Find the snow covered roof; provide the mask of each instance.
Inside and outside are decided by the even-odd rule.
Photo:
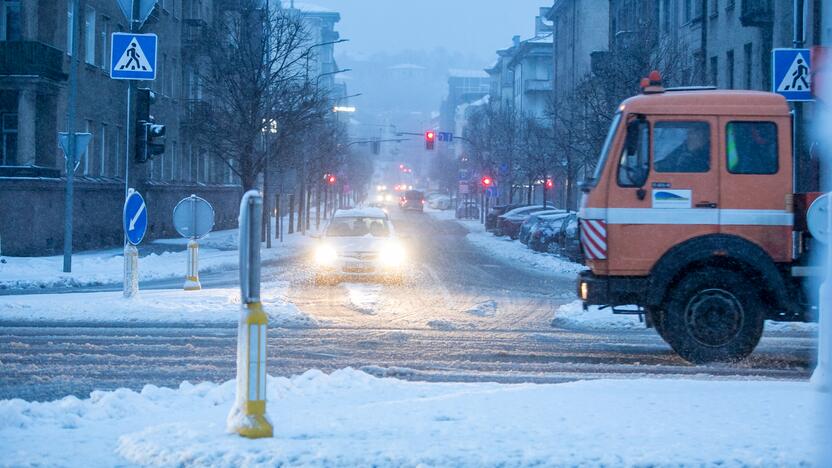
[[[369,208],[341,209],[337,210],[334,217],[338,218],[347,217],[358,217],[381,218],[387,218],[387,215],[382,209],[369,207]]]
[[[424,70],[427,68],[425,67],[420,65],[405,63],[407,64],[402,64],[394,65],[387,68],[391,70],[404,69],[415,69]]]
[[[449,69],[448,73],[450,77],[471,78],[488,78],[488,74],[483,70],[477,70],[455,69]]]
[[[338,13],[337,11],[333,10],[313,4],[302,2],[294,2],[294,8],[303,12],[316,13]],[[282,0],[282,4],[283,8],[292,8],[292,4],[291,0]]]

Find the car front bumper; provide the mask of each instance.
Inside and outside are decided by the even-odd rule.
[[[646,305],[648,281],[647,277],[613,276],[598,276],[589,271],[582,271],[577,282],[577,292],[579,297],[583,302],[585,306],[594,305],[604,305],[613,306],[634,304],[642,306]]]

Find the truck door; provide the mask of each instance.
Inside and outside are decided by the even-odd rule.
[[[792,165],[790,141],[790,123],[787,118],[781,117],[768,118],[757,116],[753,117],[723,117],[719,118],[721,133],[720,151],[721,191],[721,232],[741,237],[754,243],[762,248],[777,262],[791,261],[791,240],[792,220],[791,205],[792,183]]]
[[[641,276],[648,274],[655,263],[670,248],[690,238],[719,233],[719,179],[717,133],[717,119],[710,116],[650,116],[637,118],[628,123],[626,140],[621,151],[616,180],[611,182],[607,220],[609,236],[609,267],[612,274]]]

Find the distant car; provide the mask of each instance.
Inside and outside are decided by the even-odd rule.
[[[518,239],[524,244],[528,244],[530,236],[532,231],[537,225],[545,220],[561,219],[561,218],[569,215],[565,210],[543,210],[530,215],[521,225],[518,235]]]
[[[499,205],[491,207],[488,212],[486,216],[485,223],[485,229],[488,231],[494,231],[497,227],[499,216],[504,214],[509,211],[525,206],[526,205],[520,204],[508,204],[504,205]]]
[[[576,214],[572,213],[569,217],[565,218],[562,224],[558,240],[560,255],[569,260],[578,263],[583,263],[583,252],[580,239],[579,221]]]
[[[480,215],[480,208],[477,202],[472,200],[467,200],[469,201],[464,201],[459,204],[456,210],[456,219],[479,219]]]
[[[507,236],[515,240],[519,234],[521,224],[532,214],[552,208],[548,207],[545,208],[541,205],[523,206],[510,211],[498,217],[498,222],[495,234],[501,236]]]
[[[407,211],[417,211],[421,212],[424,210],[425,200],[423,192],[415,190],[408,190],[401,196],[399,204],[401,209]]]
[[[380,208],[391,205],[396,201],[396,197],[391,192],[384,190],[386,191],[378,191],[371,202],[371,206]]]
[[[443,194],[435,193],[427,196],[427,204],[430,208],[440,210],[445,210],[450,209],[451,205],[451,198]]]
[[[545,216],[531,229],[527,245],[531,249],[542,252],[550,251],[550,249],[553,245],[557,246],[557,240],[563,224],[564,220],[570,217],[573,213],[564,211],[558,214]]]
[[[362,278],[402,283],[406,266],[406,252],[385,212],[377,208],[338,210],[322,232],[314,252],[315,280],[317,284],[326,284],[335,283],[345,278]]]

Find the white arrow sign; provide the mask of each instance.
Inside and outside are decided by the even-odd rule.
[[[142,203],[136,213],[131,220],[129,224],[129,230],[131,231],[135,229],[135,225],[142,213],[145,209],[146,206],[145,203]]]

